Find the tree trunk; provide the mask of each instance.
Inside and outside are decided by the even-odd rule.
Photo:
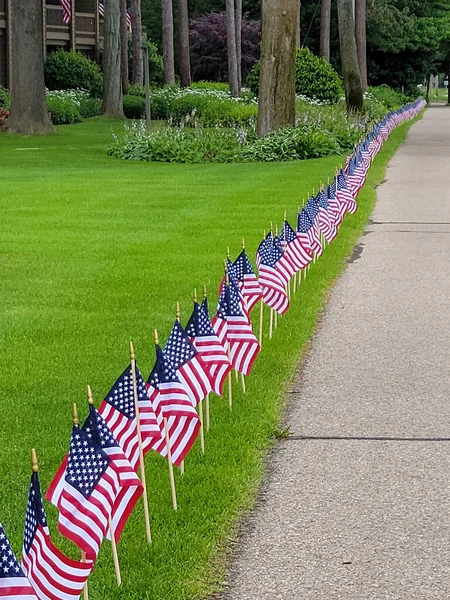
[[[121,13],[120,22],[121,44],[121,74],[122,90],[123,94],[128,94],[128,84],[129,80],[128,71],[128,37],[127,14],[127,0],[120,0],[120,7]]]
[[[367,52],[366,29],[366,0],[355,0],[355,30],[357,49],[359,67],[363,92],[367,91],[368,86],[367,73]]]
[[[175,84],[174,50],[174,38],[173,15],[173,9],[172,0],[162,0],[162,39],[163,51],[164,73],[164,77],[165,83],[171,85]]]
[[[54,130],[46,105],[46,99],[44,77],[43,23],[42,0],[15,0],[11,5],[11,13],[10,17],[12,40],[11,106],[11,112],[4,129],[13,133],[32,134],[41,134],[50,132]]]
[[[103,111],[105,115],[124,118],[121,78],[121,51],[120,20],[121,22],[120,0],[105,0],[104,15],[104,53],[103,57],[104,85]]]
[[[330,40],[331,18],[331,0],[322,0],[321,7],[320,35],[320,56],[324,58],[329,62],[330,58]]]
[[[295,124],[295,70],[296,36],[298,13],[298,0],[285,0],[282,7],[279,0],[263,0],[262,13],[262,30],[259,99],[258,134],[260,138],[268,133],[282,127]]]
[[[230,89],[230,93],[235,97],[239,97],[239,87],[238,78],[237,59],[236,36],[236,27],[234,9],[234,0],[226,0],[227,30],[227,40],[228,62],[228,76]]]
[[[236,0],[235,10],[236,38],[236,59],[237,69],[238,87],[239,95],[242,87],[242,0]]]
[[[180,82],[182,87],[188,87],[191,83],[190,49],[189,32],[189,27],[188,4],[187,0],[178,0],[179,39],[180,59],[179,68],[180,66]]]
[[[142,34],[141,0],[131,0],[132,50],[132,82],[136,84],[143,85],[144,78],[143,77],[143,67]]]
[[[347,110],[362,110],[363,106],[363,94],[359,69],[356,43],[354,17],[353,4],[353,0],[338,0],[338,11],[339,31],[341,59]]]
[[[297,27],[296,38],[296,46],[298,49],[301,48],[301,0],[299,0],[298,3]]]

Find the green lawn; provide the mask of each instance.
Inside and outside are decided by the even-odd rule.
[[[105,156],[112,130],[122,130],[118,122],[96,119],[79,125],[60,127],[56,134],[40,139],[1,135],[0,248],[1,305],[0,336],[2,375],[0,382],[0,516],[16,551],[20,552],[28,482],[30,447],[36,447],[41,465],[41,482],[45,490],[67,448],[71,425],[71,402],[78,402],[82,419],[87,413],[85,385],[91,383],[98,403],[128,363],[128,341],[135,341],[140,369],[146,377],[154,361],[152,330],[157,327],[163,342],[174,319],[176,301],[181,303],[183,321],[190,315],[192,290],[208,284],[213,307],[227,245],[234,257],[239,251],[243,236],[252,260],[263,231],[272,219],[280,224],[285,209],[293,222],[299,203],[343,161],[343,157],[278,164],[173,165],[124,162]],[[143,598],[175,600],[200,597],[216,589],[225,569],[224,547],[236,518],[252,505],[261,477],[263,456],[274,439],[286,386],[312,333],[327,290],[341,270],[373,207],[375,185],[382,179],[387,162],[406,135],[408,126],[400,127],[377,158],[360,198],[360,211],[346,219],[337,239],[311,271],[286,316],[281,319],[273,340],[264,339],[263,350],[247,383],[246,396],[236,389],[232,414],[228,411],[226,398],[212,398],[212,427],[206,441],[206,454],[203,458],[197,445],[186,460],[186,476],[177,475],[179,512],[172,512],[166,462],[156,455],[145,458],[154,543],[146,546],[141,502],[130,519],[118,548],[124,586],[116,588],[109,542],[105,541],[90,584],[90,599]],[[56,511],[48,506],[51,530],[56,540]],[[61,542],[63,549],[74,552],[65,542]]]

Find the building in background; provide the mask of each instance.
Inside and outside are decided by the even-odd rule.
[[[103,18],[99,11],[99,0],[72,0],[72,18],[69,24],[64,23],[62,6],[60,0],[43,0],[43,14],[44,18],[43,41],[46,54],[58,48],[62,48],[66,50],[77,50],[98,61],[103,43]],[[9,88],[10,74],[11,40],[11,21],[8,17],[9,9],[13,0],[0,0],[0,84]]]

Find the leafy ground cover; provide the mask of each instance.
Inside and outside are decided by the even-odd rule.
[[[146,377],[153,363],[152,328],[157,327],[163,342],[174,320],[176,300],[181,302],[183,322],[189,315],[193,288],[207,284],[213,306],[227,245],[235,256],[244,237],[251,257],[269,221],[280,222],[284,211],[294,220],[298,204],[344,160],[341,155],[303,162],[181,165],[119,161],[105,155],[112,133],[123,124],[98,118],[77,125],[60,127],[54,136],[25,138],[0,134],[2,169],[0,244],[1,303],[0,336],[2,375],[0,382],[0,517],[16,551],[20,552],[29,473],[29,449],[35,446],[41,461],[41,481],[45,490],[66,450],[70,434],[72,402],[78,402],[81,417],[86,416],[85,385],[91,383],[98,403],[128,362],[128,341],[135,341],[140,367]],[[133,514],[118,545],[124,586],[117,590],[109,544],[105,540],[90,586],[90,598],[106,600],[121,599],[181,600],[201,597],[217,589],[226,565],[224,549],[237,517],[252,505],[261,479],[264,454],[274,439],[287,384],[313,331],[328,289],[342,268],[371,211],[375,198],[375,185],[381,181],[388,160],[406,136],[408,124],[396,129],[372,166],[356,215],[346,218],[337,239],[310,272],[270,342],[266,336],[244,396],[236,385],[233,410],[230,414],[226,399],[212,398],[212,429],[207,436],[205,457],[197,445],[187,458],[185,477],[176,474],[180,510],[172,512],[166,463],[156,455],[145,458],[152,520],[153,546],[147,547],[141,503]],[[61,547],[76,557],[76,550],[56,536],[56,512],[47,504],[51,530]]]

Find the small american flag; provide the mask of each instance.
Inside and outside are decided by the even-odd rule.
[[[19,564],[4,530],[3,526],[0,523],[0,597],[10,598],[12,600],[38,600],[30,583]]]
[[[345,172],[346,178],[346,185],[351,191],[355,200],[365,180],[365,173],[363,173],[358,169],[358,165],[357,154],[353,158],[349,163]],[[348,211],[352,213],[353,206],[350,203]]]
[[[346,212],[354,213],[357,209],[357,205],[354,198],[353,193],[347,185],[346,177],[342,169],[337,176],[337,182],[336,197],[340,204],[340,209],[342,220]]]
[[[289,223],[285,219],[280,237],[283,242],[285,250],[294,266],[297,272],[306,267],[311,261],[313,257],[313,253],[310,248],[303,245],[301,240]]]
[[[95,443],[100,446],[103,450],[116,465],[120,474],[120,480],[121,488],[113,508],[112,517],[112,522],[115,539],[118,543],[124,527],[136,503],[143,493],[142,485],[133,467],[109,429],[106,423],[94,406],[90,405],[89,410],[89,415],[82,428]],[[57,507],[64,485],[68,457],[66,456],[60,467],[47,492],[47,498]],[[110,537],[109,530],[106,537]]]
[[[319,211],[319,226],[327,242],[331,243],[330,242],[334,240],[337,234],[337,228],[335,224],[333,219],[325,192],[322,189],[317,196]]]
[[[103,539],[108,534],[109,520],[112,516],[113,510],[121,488],[120,473],[117,467],[107,454],[84,430],[74,426],[72,434],[64,484],[58,504],[59,511],[58,528],[60,533],[76,544],[86,555],[87,559],[96,560]]]
[[[262,291],[258,279],[253,270],[252,266],[244,248],[234,262],[234,269],[241,288],[242,293],[245,299],[248,311],[249,313],[255,305],[262,299]]]
[[[63,20],[66,25],[70,23],[72,14],[71,6],[72,2],[72,0],[60,0],[60,2],[63,8]]]
[[[131,31],[131,17],[128,11],[126,13],[127,27],[128,31],[132,32]],[[103,3],[99,3],[98,12],[99,10],[99,15],[102,17],[104,17],[104,5]],[[60,0],[64,2],[70,2],[70,0]]]
[[[297,234],[300,239],[303,246],[308,249],[312,252],[316,253],[318,234],[317,230],[308,215],[304,208],[302,209],[298,215],[297,230]]]
[[[172,461],[175,465],[180,466],[195,441],[200,429],[200,420],[189,396],[184,386],[180,381],[174,367],[159,345],[156,345],[156,362],[147,382],[149,395],[155,409],[155,412],[160,423],[166,418],[168,423],[169,437]],[[165,438],[154,442],[153,449],[161,455],[167,457],[167,446]]]
[[[263,300],[268,306],[280,314],[284,314],[289,309],[289,300],[286,291],[285,280],[282,279],[279,272],[276,268],[276,262],[274,254],[274,250],[272,240],[265,238],[260,244],[257,251],[256,261],[259,272],[259,280],[263,293]]]
[[[310,198],[307,202],[304,209],[308,215],[312,223],[311,232],[310,231],[312,248],[317,256],[321,256],[323,251],[319,233],[319,208],[315,198]]]
[[[332,183],[328,185],[327,192],[327,199],[330,213],[333,219],[335,226],[338,228],[342,221],[342,217],[340,209],[340,203],[336,197],[336,179],[334,179]]]
[[[24,533],[24,542],[22,556],[22,565],[25,573],[32,585],[37,596],[41,600],[78,600],[82,590],[95,564],[92,560],[81,562],[70,559],[57,549],[51,541],[37,473],[33,473],[29,490]]]
[[[225,284],[222,289],[216,314],[213,320],[213,328],[217,335],[222,345],[229,348],[229,356],[232,367],[245,375],[249,375],[253,364],[260,350],[260,346],[253,332],[252,327],[246,316],[242,312],[236,290],[229,285]]]
[[[278,236],[271,236],[273,247],[273,255],[276,262],[276,268],[279,273],[281,278],[284,282],[285,288],[292,277],[296,272],[295,266],[291,260],[289,254],[284,251],[284,247],[281,240]]]
[[[173,366],[181,383],[183,384],[194,406],[197,406],[212,390],[212,385],[208,367],[204,362],[202,357],[191,342],[188,335],[178,320],[175,322],[163,352]]]
[[[215,332],[212,327],[208,316],[198,303],[194,301],[194,310],[186,326],[186,331],[199,354],[208,368],[211,376],[213,391],[220,396],[222,395],[224,382],[228,374],[232,367],[227,355]]]

